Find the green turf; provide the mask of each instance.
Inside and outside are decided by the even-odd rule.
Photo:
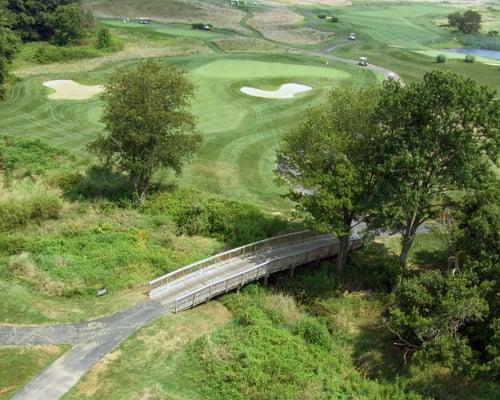
[[[319,59],[301,56],[257,55],[216,55],[169,58],[164,61],[186,67],[197,86],[197,93],[192,107],[199,120],[199,127],[205,134],[205,144],[193,162],[186,169],[180,181],[182,185],[193,187],[278,210],[286,209],[289,205],[280,196],[273,175],[274,152],[279,136],[296,124],[307,108],[321,100],[333,85],[363,84],[376,78],[371,72],[339,62],[326,64]],[[130,61],[106,65],[90,73],[48,75],[31,77],[16,84],[5,102],[0,105],[0,118],[3,122],[2,134],[35,136],[47,139],[50,143],[79,152],[102,128],[99,121],[102,104],[98,97],[83,101],[54,101],[47,98],[48,90],[41,86],[44,81],[52,79],[72,79],[85,84],[104,83],[115,69],[127,65]],[[260,88],[274,88],[288,82],[292,82],[310,85],[314,89],[293,99],[279,100],[262,99],[248,96],[240,92],[241,86],[252,86]]]
[[[433,69],[449,69],[475,79],[481,84],[500,90],[500,70],[498,61],[477,56],[474,64],[465,63],[463,55],[448,54],[448,63],[438,65],[435,61],[436,55],[443,52],[443,48],[461,47],[459,36],[448,28],[439,25],[446,21],[446,16],[456,10],[461,10],[458,5],[410,2],[399,3],[383,2],[358,2],[352,6],[335,11],[340,20],[334,29],[338,30],[338,36],[344,38],[350,32],[357,32],[357,41],[348,42],[334,50],[332,54],[348,58],[368,57],[368,61],[395,71],[406,81],[420,79],[426,71]],[[482,9],[483,16],[493,15],[491,10]],[[313,13],[309,12],[308,17],[316,24]]]
[[[210,40],[223,36],[222,31],[205,31],[193,29],[188,24],[163,24],[155,22],[151,22],[150,24],[141,24],[137,22],[129,22],[125,24],[122,20],[112,19],[104,19],[99,21],[104,25],[109,27],[118,28],[125,30],[134,32],[135,31],[144,34],[153,34],[163,36],[178,36]]]

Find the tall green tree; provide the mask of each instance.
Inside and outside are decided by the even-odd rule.
[[[353,222],[360,219],[370,208],[369,201],[372,188],[370,170],[366,168],[363,162],[366,134],[373,129],[372,115],[378,101],[378,89],[373,87],[359,89],[334,89],[329,96],[326,105],[310,111],[304,121],[284,137],[277,154],[278,161],[276,171],[279,182],[289,188],[288,197],[297,203],[297,208],[311,216],[316,229],[335,233],[339,239],[339,252],[337,258],[337,272],[343,272],[348,251],[348,242]]]
[[[400,255],[400,264],[405,264],[418,228],[425,222],[436,217],[442,209],[444,199],[451,191],[471,188],[485,178],[490,162],[497,162],[500,137],[500,102],[494,91],[477,85],[473,80],[464,78],[452,72],[434,71],[425,74],[423,81],[404,85],[394,81],[385,82],[374,121],[377,128],[365,144],[369,147],[370,163],[375,170],[375,206],[371,216],[371,222],[374,226],[400,231],[402,239],[402,249]]]
[[[478,373],[500,380],[500,333],[498,329],[500,325],[500,254],[498,250],[500,246],[500,182],[494,175],[477,190],[468,193],[455,214],[456,224],[453,247],[456,253],[458,269],[470,275],[476,282],[489,285],[489,290],[485,293],[484,297],[488,305],[488,312],[483,319],[470,324],[466,332],[470,342],[479,353],[481,360]]]
[[[459,12],[455,12],[449,15],[448,16],[448,24],[456,28],[461,32],[465,34],[477,33],[481,28],[482,17],[480,13],[476,11],[470,10],[466,10],[463,14]]]
[[[196,127],[196,119],[189,109],[194,92],[194,86],[183,70],[172,67],[166,67],[154,60],[140,62],[134,69],[118,71],[106,86],[104,96],[105,105],[102,121],[105,125],[106,133],[101,135],[91,144],[90,148],[119,171],[128,174],[138,199],[144,200],[148,191],[153,173],[159,168],[169,168],[180,174],[183,163],[193,155],[202,142],[202,136]]]
[[[7,10],[5,1],[0,0],[0,100],[4,98],[5,92],[4,86],[8,73],[8,66],[12,61],[16,52],[19,50],[19,39],[10,28],[11,24],[10,18],[10,14]]]
[[[63,6],[75,3],[80,5],[80,0],[7,0],[7,9],[10,11],[12,20],[12,28],[19,36],[23,41],[46,40],[50,40],[54,34],[54,30],[52,18],[54,13],[59,6]]]
[[[53,40],[58,45],[78,44],[85,35],[85,30],[84,26],[85,20],[80,5],[76,4],[65,5],[59,6],[51,16],[51,23],[54,31]]]

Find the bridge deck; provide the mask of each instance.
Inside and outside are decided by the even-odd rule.
[[[266,250],[250,256],[228,260],[211,266],[183,277],[156,290],[150,295],[154,299],[160,301],[164,304],[173,304],[178,299],[209,286],[211,284],[222,281],[236,275],[253,269],[257,266],[263,263],[286,258],[292,258],[317,249],[325,248],[334,244],[334,240],[331,235],[323,235],[304,241]],[[289,267],[294,266],[290,263]],[[254,278],[258,279],[259,275]]]

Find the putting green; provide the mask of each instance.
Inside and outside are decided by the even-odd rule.
[[[184,65],[198,88],[193,104],[193,110],[198,118],[198,126],[206,134],[203,147],[193,162],[188,165],[179,181],[181,185],[193,187],[281,211],[287,209],[289,205],[279,196],[280,192],[275,183],[272,171],[276,146],[281,135],[296,124],[307,108],[323,100],[329,89],[335,85],[363,84],[376,79],[374,74],[364,69],[342,63],[326,63],[318,59],[301,56],[248,56],[208,55],[165,59],[166,63]],[[128,62],[119,64],[111,64],[89,73],[69,74],[65,76],[53,74],[28,78],[15,85],[7,100],[0,104],[1,133],[42,137],[54,144],[71,150],[80,151],[102,128],[99,119],[103,103],[98,96],[82,101],[48,100],[50,90],[42,86],[44,81],[58,79],[72,79],[82,84],[93,85],[105,83],[116,68],[132,64]],[[279,100],[247,96],[239,90],[243,86],[275,90],[288,81],[313,87],[310,91],[302,93],[291,99]]]

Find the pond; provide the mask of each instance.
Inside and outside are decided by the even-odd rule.
[[[447,52],[450,52],[464,54],[469,54],[490,58],[500,59],[500,50],[490,50],[474,48],[449,48],[451,49],[446,49]]]

